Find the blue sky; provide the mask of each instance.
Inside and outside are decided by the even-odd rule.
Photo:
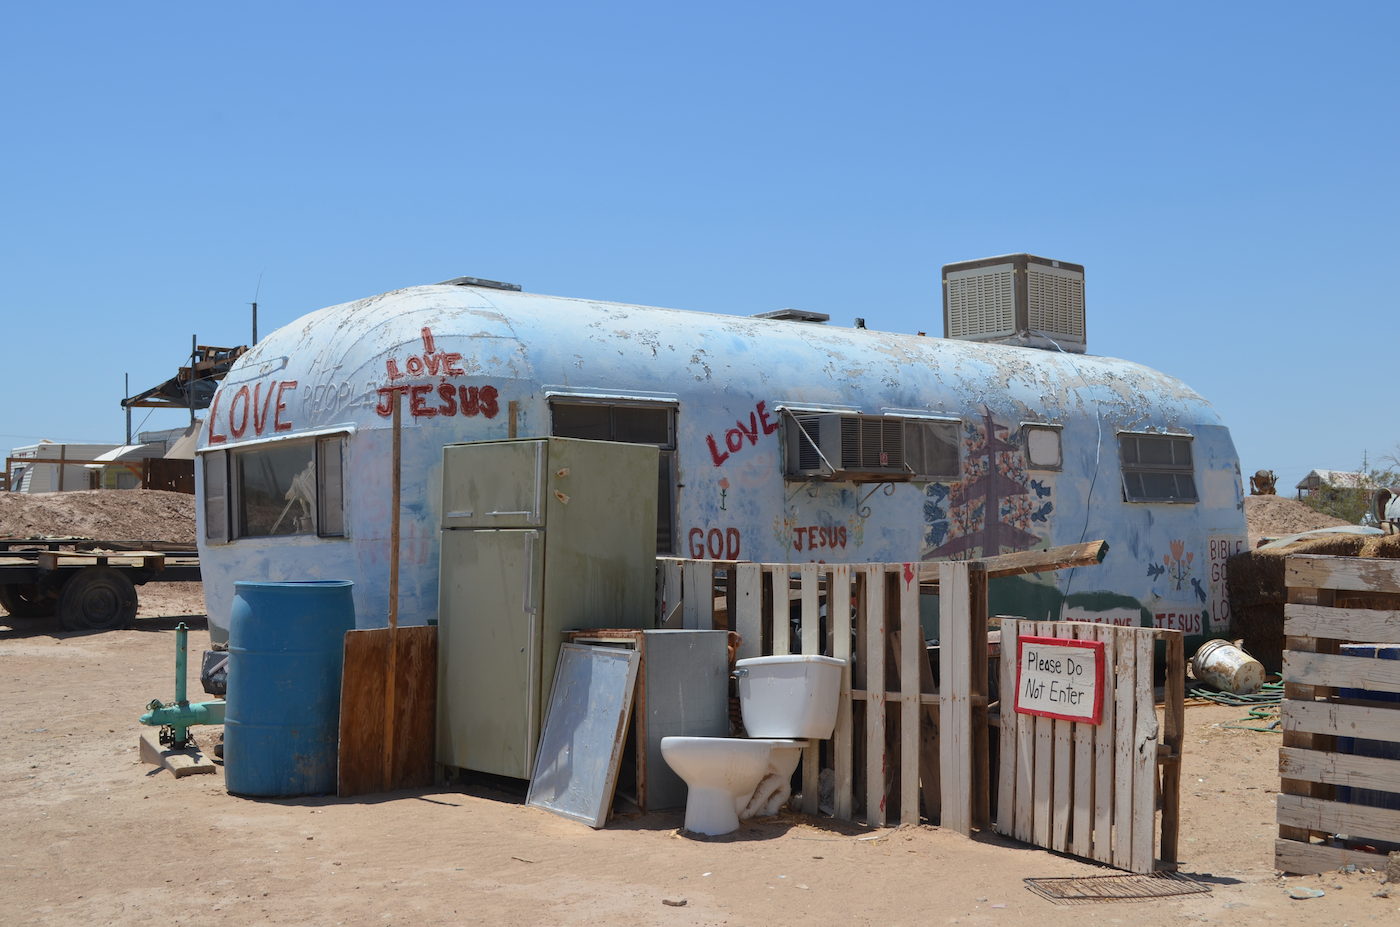
[[[263,332],[325,305],[464,274],[519,282],[532,291],[744,315],[792,306],[885,330],[941,332],[940,265],[952,261],[1022,250],[1086,265],[1089,351],[1131,359],[1178,376],[1213,402],[1233,432],[1246,472],[1271,466],[1289,486],[1311,467],[1349,468],[1394,449],[1400,434],[1379,398],[1389,394],[1399,258],[1397,6],[1390,4],[835,5],[831,4],[240,4],[223,10],[204,5],[6,5],[0,21],[0,251],[2,446],[36,439],[121,441],[123,373],[137,390],[171,376],[191,343],[244,344],[258,277]],[[181,413],[156,412],[145,428],[178,426]]]

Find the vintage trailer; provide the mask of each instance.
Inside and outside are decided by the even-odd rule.
[[[444,284],[412,287],[310,313],[267,337],[237,361],[215,396],[198,442],[199,545],[212,632],[226,636],[235,580],[353,579],[359,626],[383,626],[387,617],[392,400],[404,396],[401,622],[423,623],[437,614],[442,447],[455,442],[555,434],[660,446],[658,552],[693,558],[793,562],[905,561],[968,558],[1105,538],[1112,551],[1100,567],[995,582],[992,613],[1180,628],[1193,637],[1222,633],[1230,626],[1223,560],[1247,543],[1240,470],[1231,435],[1209,403],[1178,380],[1130,362],[1046,348],[831,327],[793,312],[760,319],[529,294],[514,287],[466,278]]]

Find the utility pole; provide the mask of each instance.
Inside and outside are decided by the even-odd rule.
[[[188,385],[188,401],[190,416],[190,424],[192,428],[195,423],[195,380],[196,374],[195,370],[197,354],[197,334],[192,336],[192,344],[190,373]]]
[[[130,446],[132,442],[131,427],[131,411],[130,407],[126,402],[130,395],[129,390],[129,372],[125,376],[125,386],[123,406],[125,407],[126,419],[126,438],[125,445]]]

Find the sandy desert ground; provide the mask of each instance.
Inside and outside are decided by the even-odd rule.
[[[600,832],[524,805],[520,797],[488,789],[407,791],[364,799],[249,800],[228,795],[220,772],[181,779],[138,761],[136,719],[151,697],[171,698],[175,626],[181,617],[192,626],[191,651],[208,646],[198,586],[145,587],[142,612],[134,630],[93,634],[60,633],[54,620],[0,621],[0,854],[0,924],[65,924],[694,924],[757,925],[1066,924],[1147,925],[1197,922],[1284,925],[1400,923],[1400,885],[1385,899],[1379,873],[1283,879],[1272,868],[1278,735],[1221,729],[1242,712],[1220,707],[1189,707],[1183,786],[1182,870],[1212,886],[1210,894],[1157,902],[1058,906],[1027,891],[1026,877],[1103,874],[1101,867],[987,835],[970,840],[926,826],[878,831],[786,814],[717,839],[686,835],[679,813],[617,819]],[[1323,898],[1290,901],[1286,889],[1297,884],[1325,889]]]

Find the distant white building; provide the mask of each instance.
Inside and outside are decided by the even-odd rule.
[[[1314,469],[1296,484],[1297,495],[1300,500],[1307,495],[1314,495],[1326,490],[1371,489],[1375,488],[1364,474],[1359,472]]]
[[[92,461],[120,446],[111,444],[61,444],[47,440],[43,440],[37,444],[11,450],[8,466],[9,484],[12,491],[32,493],[97,489],[99,478],[96,472],[80,463],[70,464],[58,461]]]

